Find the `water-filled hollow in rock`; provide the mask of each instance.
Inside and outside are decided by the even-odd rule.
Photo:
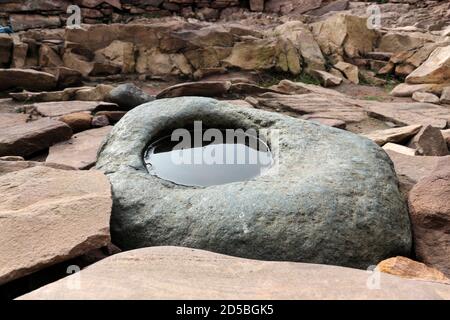
[[[273,157],[266,142],[254,132],[254,134],[232,129],[210,129],[203,131],[184,131],[189,139],[184,141],[175,135],[168,135],[158,139],[150,144],[144,155],[144,159],[149,173],[163,179],[180,185],[200,187],[205,187],[252,179],[266,172],[273,163]]]

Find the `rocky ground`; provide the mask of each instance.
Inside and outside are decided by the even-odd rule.
[[[0,3],[0,25],[10,21],[15,33],[0,35],[0,232],[0,297],[14,298],[30,292],[22,298],[231,298],[226,294],[244,285],[248,290],[237,298],[425,298],[450,298],[450,41],[450,3],[446,1],[381,1],[381,27],[369,29],[367,7],[375,2],[303,0],[197,1],[76,1],[81,8],[84,25],[80,28],[63,28],[69,15],[64,12],[69,2],[47,0],[30,2],[4,1]],[[145,102],[181,96],[205,96],[227,101],[241,107],[267,110],[345,130],[370,139],[384,149],[394,164],[402,194],[408,204],[415,248],[408,257],[388,257],[377,265],[380,271],[391,274],[382,291],[370,292],[365,286],[364,272],[353,269],[297,263],[281,263],[244,260],[195,250],[175,248],[152,248],[122,252],[110,242],[109,221],[113,199],[108,178],[94,167],[99,147],[112,128],[128,111]],[[68,266],[80,266],[90,285],[86,290],[67,295],[64,290]],[[174,283],[161,284],[158,292],[142,283],[140,279],[159,279],[172,276]],[[227,282],[236,275],[236,265],[246,274],[256,269],[253,280]],[[297,283],[306,283],[314,293],[306,296],[296,291]],[[131,279],[139,290],[127,293],[123,278]],[[192,286],[188,280],[211,283],[209,290]],[[104,286],[115,285],[116,293],[105,293]],[[327,278],[339,279],[339,285],[331,285]],[[145,268],[156,261],[158,265],[150,271]],[[343,294],[341,288],[359,288]],[[105,278],[107,267],[116,270]],[[390,289],[405,286],[399,292]]]

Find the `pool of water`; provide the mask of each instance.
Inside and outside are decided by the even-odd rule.
[[[179,185],[201,187],[225,184],[240,181],[250,180],[262,174],[273,165],[273,157],[266,142],[255,134],[249,134],[245,132],[233,132],[226,130],[219,130],[224,139],[206,138],[205,131],[197,132],[193,131],[189,132],[191,139],[182,141],[172,135],[163,137],[151,143],[144,155],[144,160],[150,174]]]

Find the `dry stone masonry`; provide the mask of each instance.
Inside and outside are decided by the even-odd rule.
[[[321,7],[322,0],[285,0],[281,1],[275,0],[184,0],[83,0],[69,1],[45,0],[29,1],[5,0],[0,3],[0,20],[5,26],[5,22],[9,21],[15,31],[26,30],[32,28],[60,27],[65,23],[69,15],[66,11],[69,6],[75,4],[81,8],[82,22],[87,23],[99,23],[124,22],[135,17],[163,17],[177,14],[187,17],[195,17],[205,20],[214,20],[231,13],[244,10],[259,12],[285,13],[294,12],[301,13]]]

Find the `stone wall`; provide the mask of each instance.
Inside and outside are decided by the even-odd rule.
[[[148,18],[170,16],[174,14],[209,21],[214,21],[222,17],[228,17],[232,14],[247,11],[287,14],[292,12],[302,14],[333,2],[338,2],[348,4],[349,0],[75,0],[71,1],[65,0],[35,0],[31,1],[15,0],[0,0],[0,25],[6,25],[10,23],[15,31],[25,30],[35,28],[50,28],[64,26],[68,16],[66,12],[68,5],[77,4],[81,9],[83,23],[91,24],[100,23],[125,23],[136,18]]]
[[[0,35],[0,65],[4,68],[32,68],[50,73],[76,71],[85,78],[129,76],[136,75],[145,79],[149,77],[175,77],[199,79],[215,74],[225,73],[231,70],[270,71],[289,73],[295,76],[311,70],[326,70],[326,61],[322,51],[337,57],[345,54],[347,58],[353,59],[373,50],[377,33],[366,28],[366,18],[346,16],[333,18],[327,25],[327,29],[336,29],[341,31],[336,37],[345,39],[342,48],[328,48],[329,38],[326,33],[322,34],[320,26],[314,28],[299,21],[294,21],[266,26],[245,25],[232,22],[210,22],[188,21],[178,17],[145,23],[119,24],[87,24],[80,28],[69,28],[29,30],[11,35]],[[348,32],[348,30],[361,30],[357,34]]]
[[[5,25],[11,23],[15,31],[27,30],[31,28],[52,27],[60,27],[64,25],[68,16],[66,12],[68,5],[75,4],[81,8],[82,22],[90,24],[99,23],[120,23],[127,22],[134,18],[148,18],[170,16],[174,14],[182,15],[188,17],[195,17],[204,20],[213,20],[218,19],[223,10],[230,11],[243,9],[250,9],[250,4],[248,0],[244,1],[238,0],[77,0],[73,1],[63,0],[37,0],[33,1],[11,0],[0,0],[0,24]],[[262,6],[255,6],[255,2],[264,2],[251,0],[252,8],[262,10]]]
[[[338,9],[346,8],[351,1],[345,0],[71,0],[35,0],[31,1],[15,0],[0,0],[0,25],[6,25],[11,24],[15,31],[19,31],[36,28],[54,28],[64,26],[69,15],[66,12],[68,6],[74,4],[81,8],[82,22],[87,24],[106,23],[125,23],[137,18],[149,18],[169,16],[176,14],[188,18],[196,18],[201,20],[214,21],[221,18],[226,18],[234,14],[249,11],[279,14],[287,14],[292,13],[301,14],[312,11],[324,6],[334,6]],[[392,0],[386,2],[399,3],[404,3],[420,5],[421,1],[413,0]],[[377,0],[368,0],[362,2],[377,2]]]
[[[364,16],[367,3],[351,2],[343,14],[329,14],[330,4],[334,6],[347,0],[320,1],[321,7],[307,12],[309,20],[316,12],[318,21],[301,21],[295,17],[286,19],[257,13],[245,20],[212,22],[176,17],[131,23],[85,24],[82,29],[58,28],[64,21],[56,12],[63,12],[68,2],[45,0],[23,3],[0,0],[3,15],[8,14],[14,22],[18,15],[24,17],[26,21],[53,23],[55,28],[32,29],[8,34],[0,34],[0,68],[17,68],[34,69],[54,74],[60,79],[64,76],[64,86],[80,82],[73,81],[74,75],[85,78],[137,76],[141,78],[169,76],[198,79],[235,69],[288,72],[295,76],[313,70],[323,71],[330,62],[334,64],[343,61],[384,74],[394,73],[404,78],[421,64],[435,48],[433,44],[440,42],[450,31],[436,31],[440,25],[431,25],[430,32],[416,28],[415,32],[399,31],[372,31],[367,29],[367,20]],[[115,15],[128,8],[138,8],[145,0],[107,0],[78,0],[84,11],[87,5],[93,6],[91,10],[102,12],[110,8]],[[444,1],[432,11],[427,7],[419,9],[429,13],[430,23],[435,24],[435,20],[447,21],[443,14],[450,12],[450,3]],[[225,8],[200,7],[200,3],[193,0],[170,0],[180,8],[196,10],[208,9],[221,10],[222,14],[231,8],[245,9],[233,6]],[[406,62],[395,56],[392,63],[388,61],[392,54],[411,51],[412,58]],[[380,58],[366,55],[375,50],[391,54]],[[362,7],[362,13],[353,15],[351,10],[356,4]],[[302,11],[312,4],[311,0],[300,0],[304,6]],[[409,8],[409,4],[387,4],[388,7],[397,6]],[[265,1],[265,11],[273,2]],[[419,15],[412,11],[413,23]],[[294,2],[280,0],[277,4]],[[303,7],[293,8],[294,14]],[[154,0],[146,0],[147,7]],[[212,0],[209,5],[220,2]],[[36,8],[46,9],[38,12]],[[423,24],[429,23],[427,17]],[[242,1],[241,5],[250,4]],[[411,55],[404,55],[408,60]],[[412,8],[418,10],[419,6]]]

